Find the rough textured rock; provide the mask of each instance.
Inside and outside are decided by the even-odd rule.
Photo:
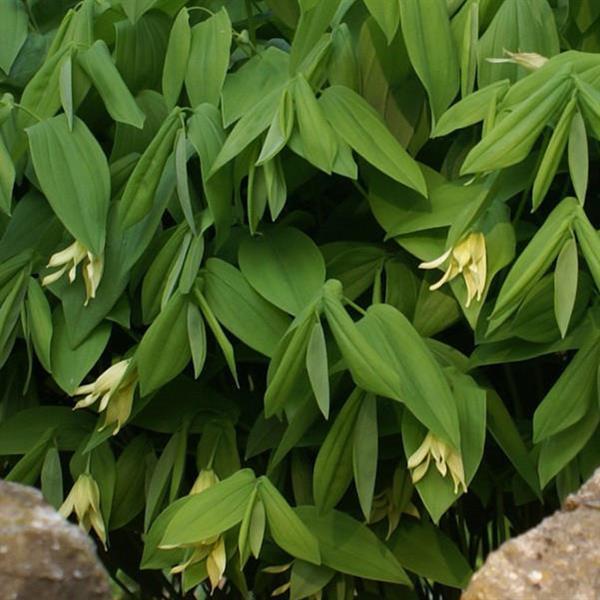
[[[0,481],[0,600],[109,600],[111,596],[106,574],[96,556],[94,545],[78,527],[67,522],[43,500],[38,490],[17,484]]]
[[[600,468],[578,493],[568,497],[562,510],[544,520],[538,527],[504,544],[488,557],[483,567],[474,575],[468,588],[462,596],[462,600],[528,600],[532,599],[573,600],[600,600]]]

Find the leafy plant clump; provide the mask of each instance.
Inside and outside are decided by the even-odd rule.
[[[488,552],[546,515],[600,463],[600,361],[598,145],[600,138],[600,3],[592,0],[199,0],[3,0],[0,5],[0,472],[8,480],[40,486],[46,499],[94,535],[119,598],[233,597],[456,599]]]

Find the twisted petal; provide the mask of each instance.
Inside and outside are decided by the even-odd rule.
[[[434,269],[440,267],[450,256],[452,252],[452,249],[449,249],[438,258],[427,262],[423,262],[419,264],[419,268],[424,269]]]

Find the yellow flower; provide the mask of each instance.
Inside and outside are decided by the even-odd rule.
[[[432,457],[439,472],[444,478],[449,471],[454,483],[454,494],[458,493],[460,486],[466,493],[467,489],[465,478],[463,465],[461,456],[450,446],[430,432],[429,432],[417,450],[408,458],[408,467],[412,472],[412,480],[415,484],[424,477],[429,467]]]
[[[95,480],[88,473],[83,473],[78,478],[58,512],[66,518],[74,511],[77,517],[79,524],[84,531],[88,532],[92,527],[106,548],[106,532],[102,516],[100,510],[100,494],[98,486]]]
[[[465,239],[433,261],[420,263],[419,268],[426,269],[437,269],[449,260],[444,276],[437,282],[429,287],[431,291],[436,290],[462,273],[467,289],[467,296],[466,307],[468,308],[475,297],[480,302],[485,289],[487,268],[485,238],[482,233],[471,233]]]
[[[113,435],[117,433],[130,416],[132,408],[134,394],[138,379],[134,368],[129,371],[130,359],[125,359],[114,364],[104,372],[92,383],[78,387],[74,392],[74,396],[86,395],[73,408],[78,409],[91,406],[100,398],[98,410],[106,413],[101,430],[111,424],[115,424]]]
[[[181,546],[187,548],[191,551],[185,561],[176,566],[171,569],[172,574],[181,573],[191,566],[199,562],[206,560],[206,567],[211,586],[212,591],[224,584],[224,580],[223,576],[226,568],[227,560],[226,550],[223,536],[217,535],[196,544]],[[190,492],[190,495],[200,493],[218,483],[219,479],[212,469],[207,469],[200,472]]]
[[[495,63],[510,63],[517,64],[529,70],[537,70],[546,64],[549,59],[537,53],[529,52],[514,53],[505,49],[504,53],[507,58],[488,58],[486,62]]]
[[[86,299],[84,304],[87,305],[90,299],[95,298],[97,289],[100,283],[102,277],[104,262],[102,256],[96,256],[89,252],[85,246],[77,240],[63,250],[52,255],[47,265],[48,268],[58,268],[58,270],[46,276],[42,280],[42,285],[49,285],[62,277],[64,273],[68,270],[68,278],[70,283],[74,282],[76,278],[76,272],[78,264],[83,263],[83,267],[82,272],[86,290]]]

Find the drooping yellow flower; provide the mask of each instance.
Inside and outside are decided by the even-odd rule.
[[[445,273],[441,279],[429,288],[433,292],[462,273],[467,289],[466,307],[468,308],[475,297],[480,302],[485,289],[487,270],[485,236],[481,233],[471,233],[465,239],[433,261],[420,263],[419,268],[426,269],[436,269],[448,262]]]
[[[213,592],[217,587],[222,587],[225,582],[223,577],[226,568],[227,560],[226,550],[223,535],[217,535],[195,544],[180,546],[189,550],[186,560],[170,570],[172,574],[181,573],[191,566],[199,562],[206,560],[206,568]],[[205,469],[200,472],[190,492],[190,495],[198,494],[218,483],[219,479],[212,469]],[[171,546],[164,546],[164,548],[174,548]]]
[[[68,278],[70,283],[74,282],[76,278],[77,268],[80,263],[83,263],[82,271],[86,292],[86,299],[84,304],[87,305],[90,299],[95,298],[97,289],[100,283],[103,273],[104,261],[102,256],[95,256],[82,244],[77,240],[63,250],[52,255],[47,265],[48,268],[58,268],[58,270],[46,276],[42,280],[42,285],[48,285],[60,279],[68,269]]]
[[[106,545],[106,532],[102,516],[100,510],[100,494],[98,485],[89,473],[82,473],[76,481],[62,505],[59,509],[59,513],[66,518],[75,511],[80,526],[87,533],[92,527],[105,547]]]
[[[454,493],[457,494],[461,486],[466,493],[467,489],[463,465],[461,455],[450,446],[433,434],[429,432],[419,447],[408,459],[408,467],[412,472],[412,480],[415,484],[424,477],[429,467],[432,457],[439,472],[444,478],[449,471],[453,480],[454,486]]]
[[[100,400],[98,408],[99,412],[105,412],[104,422],[101,429],[115,423],[113,435],[117,433],[130,416],[132,408],[134,395],[138,380],[135,369],[129,369],[130,359],[125,359],[114,364],[100,375],[94,382],[79,387],[74,391],[74,396],[86,395],[73,408],[78,409],[92,406],[99,398]]]
[[[549,59],[537,53],[531,52],[511,52],[505,49],[504,52],[506,58],[488,58],[486,62],[495,63],[510,63],[517,64],[531,71],[539,69],[547,63]]]

